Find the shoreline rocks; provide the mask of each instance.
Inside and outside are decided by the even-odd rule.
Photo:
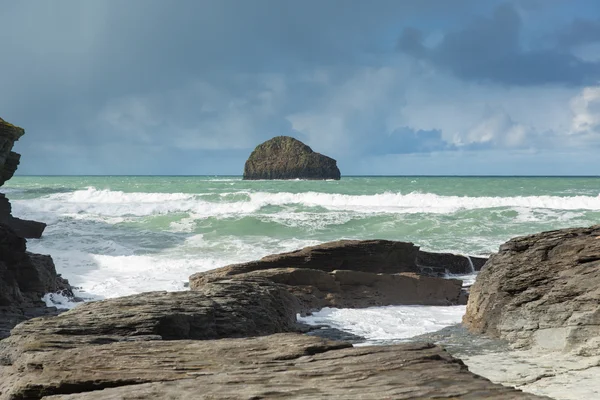
[[[278,284],[258,279],[253,281],[224,280],[206,284],[197,291],[167,293],[153,292],[85,304],[55,317],[33,319],[17,326],[10,337],[0,342],[0,399],[141,399],[186,398],[203,399],[296,398],[393,399],[437,397],[503,399],[535,399],[539,397],[493,383],[469,372],[465,365],[438,346],[426,342],[386,346],[352,347],[349,342],[335,341],[297,333],[303,329],[295,323],[295,298]]]
[[[12,151],[15,142],[26,133],[23,129],[7,122],[0,118],[0,187],[14,175],[20,162],[21,155]],[[40,238],[47,224],[34,221],[22,220],[11,215],[11,204],[4,194],[0,194],[0,222],[9,226],[20,236],[26,238]]]
[[[462,290],[462,281],[423,274],[418,262],[421,253],[418,246],[408,242],[381,240],[342,240],[309,247],[291,252],[271,255],[256,261],[232,265],[192,275],[190,279],[190,288],[195,291],[205,284],[225,279],[265,279],[283,285],[300,300],[301,306],[298,312],[305,314],[327,307],[348,308],[358,308],[393,305],[445,305],[466,304],[466,297]],[[437,262],[434,268],[445,271],[449,261],[455,262],[461,260],[468,264],[466,257],[446,254],[425,253],[429,264]]]
[[[281,179],[339,180],[341,176],[335,160],[319,153],[314,152],[310,147],[298,140],[287,136],[277,136],[257,146],[251,154],[244,165],[243,180]]]
[[[26,238],[39,238],[47,224],[34,221],[23,220],[12,216],[11,211],[11,204],[4,194],[0,194],[0,339],[8,336],[11,329],[20,322],[34,317],[57,314],[58,310],[53,307],[47,307],[42,298],[46,293],[59,293],[69,296],[73,295],[71,288],[67,281],[57,274],[54,264],[50,256],[35,254],[26,251]],[[15,142],[25,133],[23,129],[15,126],[0,118],[0,186],[12,177],[20,162],[20,155],[12,151]]]
[[[499,252],[491,256],[472,287],[463,323],[474,332],[506,339],[517,348],[537,348],[549,351],[573,351],[581,355],[600,355],[600,224],[587,228],[575,228],[552,231],[515,238],[500,246]]]

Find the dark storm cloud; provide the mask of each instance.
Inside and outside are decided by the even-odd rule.
[[[269,137],[285,133],[343,154],[354,159],[367,155],[421,153],[452,150],[451,136],[465,134],[450,123],[465,117],[453,112],[444,117],[426,101],[419,112],[436,123],[409,123],[402,108],[419,99],[419,92],[453,100],[464,81],[491,81],[526,86],[556,82],[579,84],[599,78],[597,65],[573,56],[568,48],[593,39],[595,26],[568,25],[574,18],[561,15],[552,31],[556,48],[524,47],[522,41],[527,26],[512,7],[505,5],[490,13],[501,0],[429,0],[413,1],[395,0],[359,1],[337,0],[177,0],[102,0],[22,1],[0,0],[0,117],[25,127],[27,132],[15,149],[24,155],[19,173],[240,173],[248,150]],[[519,10],[548,10],[568,3],[560,1],[518,0]],[[435,83],[411,56],[446,69],[462,79],[441,73]],[[585,18],[598,17],[593,1]],[[394,50],[398,34],[405,29],[398,46],[404,54]],[[414,88],[411,98],[405,93],[410,82]]]
[[[415,130],[408,127],[403,127],[393,131],[388,135],[373,135],[369,141],[364,144],[368,153],[374,155],[403,154],[428,153],[432,152],[452,150],[456,150],[457,147],[445,141],[442,137],[442,132],[438,130]]]
[[[446,33],[440,43],[431,47],[425,45],[423,32],[413,28],[406,28],[398,40],[397,47],[399,51],[448,70],[463,79],[495,82],[513,85],[538,85],[555,83],[577,85],[595,84],[600,78],[600,63],[588,62],[580,59],[558,46],[550,49],[532,47],[525,49],[521,43],[523,23],[515,8],[510,4],[503,4],[495,9],[491,17],[481,16],[463,28]],[[564,36],[563,40],[572,42],[588,39],[597,33],[594,23],[587,26],[574,28]]]
[[[145,136],[119,131],[98,121],[98,114],[115,104],[143,101],[181,90],[194,81],[202,81],[218,89],[220,96],[228,96],[231,102],[252,96],[261,80],[252,78],[258,75],[276,73],[292,77],[321,66],[337,66],[340,79],[354,67],[370,62],[365,54],[382,50],[379,41],[391,25],[415,16],[442,15],[473,1],[461,0],[450,6],[434,0],[427,0],[416,3],[382,0],[376,2],[255,0],[251,1],[214,0],[210,1],[182,0],[171,2],[156,0],[86,0],[51,2],[19,2],[0,0],[3,19],[0,29],[2,60],[0,64],[0,109],[3,117],[27,128],[27,134],[18,145],[21,153],[36,153],[39,164],[29,171],[36,172],[44,162],[44,170],[62,171],[69,150],[92,163],[95,158],[100,171],[106,155],[97,154],[108,145],[138,146],[132,157],[139,153],[147,153],[149,144],[168,145],[169,127],[162,122],[143,125],[148,129]],[[177,109],[170,105],[154,111],[185,124],[202,126],[196,135],[213,135],[207,127],[217,116],[199,112],[210,93],[189,98],[197,104],[186,104]],[[263,136],[290,133],[283,114],[262,117]],[[308,84],[294,86],[296,95],[292,104],[282,105],[283,109],[301,106],[319,93]],[[44,161],[42,148],[60,149],[61,155],[48,150]],[[27,171],[34,161],[30,160],[20,169]],[[248,79],[234,79],[239,74],[248,75]],[[224,146],[232,142],[228,138],[223,138]],[[214,112],[228,115],[221,109]]]
[[[585,44],[600,42],[600,19],[595,20],[581,19],[577,19],[572,22],[558,34],[558,43],[565,47],[570,47]]]

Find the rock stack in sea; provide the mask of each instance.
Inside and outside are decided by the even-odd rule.
[[[11,206],[4,194],[0,194],[0,339],[9,335],[10,329],[20,322],[30,318],[42,315],[53,314],[57,312],[55,308],[47,306],[41,299],[47,293],[61,292],[67,295],[72,295],[69,283],[57,274],[51,257],[27,252],[25,238],[40,237],[46,224],[33,221],[22,220],[11,215]],[[0,181],[2,185],[12,177],[19,163],[20,155],[12,151],[14,143],[24,134],[24,130],[0,119]]]
[[[243,180],[279,179],[340,180],[340,172],[334,159],[313,151],[309,146],[294,138],[286,136],[278,136],[258,145],[245,163]]]

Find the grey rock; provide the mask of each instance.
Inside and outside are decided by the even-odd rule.
[[[506,339],[518,348],[537,348],[549,351],[572,351],[582,355],[600,355],[600,225],[587,228],[572,228],[541,233],[513,239],[500,246],[499,252],[491,256],[472,287],[466,314],[463,321],[472,331]]]
[[[1,382],[0,387],[10,381],[10,389],[5,389],[0,395],[1,399],[64,399],[275,399],[323,399],[332,398],[355,399],[414,399],[437,398],[478,399],[537,399],[541,397],[523,393],[515,389],[498,385],[470,373],[462,362],[452,357],[439,347],[429,344],[412,344],[354,348],[347,342],[335,342],[311,336],[290,333],[250,338],[201,341],[180,340],[174,341],[141,341],[86,345],[71,349],[28,350],[10,369],[17,372]]]

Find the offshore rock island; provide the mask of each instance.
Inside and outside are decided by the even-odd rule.
[[[257,146],[248,159],[245,164],[243,176],[243,180],[254,180],[277,179],[339,180],[341,175],[335,160],[319,153],[314,152],[310,147],[298,140],[287,136],[277,136]]]

